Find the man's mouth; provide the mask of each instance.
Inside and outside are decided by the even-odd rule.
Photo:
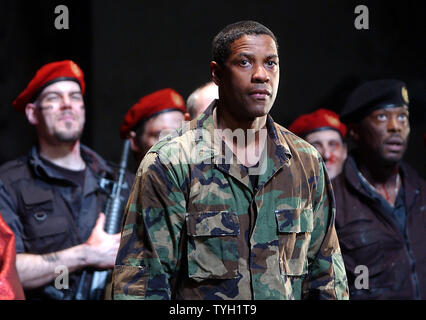
[[[74,117],[68,116],[64,117],[60,117],[59,120],[62,121],[73,121],[74,119]]]
[[[263,89],[254,89],[249,92],[249,95],[257,100],[265,100],[269,95],[270,97],[271,93],[269,90]]]
[[[392,137],[390,138],[385,140],[384,143],[385,147],[390,151],[395,152],[399,152],[403,149],[404,145],[404,142],[402,138],[398,137]]]
[[[75,121],[76,119],[76,117],[74,115],[70,114],[63,114],[58,117],[59,122],[60,121]]]
[[[327,167],[331,166],[336,162],[336,158],[332,155],[327,159],[326,159],[325,163]]]

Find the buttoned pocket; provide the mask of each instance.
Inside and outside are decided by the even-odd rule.
[[[28,252],[37,253],[41,253],[52,252],[66,247],[68,239],[68,222],[65,217],[54,212],[53,196],[51,190],[44,190],[29,188],[22,191],[22,196],[24,211],[25,209],[23,223],[24,231],[23,238],[25,247]]]
[[[292,209],[276,210],[275,213],[279,243],[280,259],[280,267],[282,274],[290,276],[300,276],[306,274],[308,271],[308,265],[307,254],[311,237],[311,233],[313,229],[313,211],[309,208],[304,208],[302,209]]]
[[[375,280],[377,275],[384,278],[380,280],[382,286],[385,282],[390,288],[392,285],[392,281],[396,281],[386,271],[390,270],[386,265],[385,252],[392,252],[395,245],[394,241],[386,241],[386,237],[380,236],[385,233],[377,232],[377,226],[374,220],[364,218],[352,219],[348,224],[338,229],[338,234],[340,246],[346,257],[345,264],[349,274],[350,272],[355,278],[355,268],[359,265],[365,265],[368,269],[370,280]]]
[[[201,281],[209,279],[231,279],[237,277],[238,273],[238,236],[240,233],[240,227],[238,217],[235,212],[221,211],[211,211],[207,212],[190,213],[186,215],[186,220],[188,239],[187,253],[188,257],[188,276],[197,281]]]

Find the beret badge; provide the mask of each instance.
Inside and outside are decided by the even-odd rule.
[[[403,86],[401,90],[401,94],[404,101],[408,106],[409,103],[408,92],[405,86]]]

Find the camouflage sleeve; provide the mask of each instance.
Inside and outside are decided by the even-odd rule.
[[[172,295],[171,283],[176,274],[180,256],[179,247],[181,232],[185,217],[185,198],[178,185],[173,168],[167,168],[160,161],[156,153],[148,153],[140,165],[125,211],[125,219],[122,230],[120,245],[113,274],[113,299],[170,299]]]
[[[335,227],[335,218],[336,210],[334,196],[331,183],[328,176],[322,159],[320,157],[319,162],[319,172],[318,179],[314,192],[313,211],[314,227],[308,252],[309,272],[307,277],[303,284],[303,299],[334,299],[345,300],[349,299],[349,293],[346,274]]]

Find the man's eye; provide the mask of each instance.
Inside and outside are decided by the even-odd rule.
[[[401,114],[398,116],[398,120],[401,121],[406,121],[408,118],[409,117],[405,114]]]
[[[340,147],[342,145],[337,141],[330,141],[329,144],[330,148],[335,149]]]
[[[249,61],[247,60],[241,60],[240,63],[240,65],[244,66],[248,66],[249,65]]]
[[[377,118],[379,121],[383,121],[387,120],[387,118],[386,114],[379,114],[378,113]]]
[[[55,101],[59,100],[59,97],[56,95],[49,95],[45,98],[47,102],[48,101]]]
[[[321,148],[321,144],[319,143],[314,143],[316,142],[312,143],[312,147],[313,145],[317,150]]]
[[[277,65],[278,64],[274,61],[269,61],[268,60],[267,65],[272,67]]]
[[[81,101],[83,100],[82,95],[78,94],[74,95],[71,96],[72,99],[77,101]]]

